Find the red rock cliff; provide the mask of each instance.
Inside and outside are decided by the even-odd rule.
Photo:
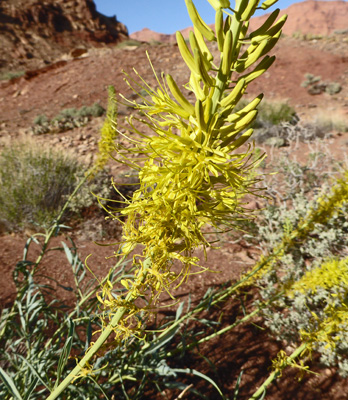
[[[86,48],[116,43],[129,36],[127,28],[114,17],[107,17],[97,12],[93,0],[0,0],[0,68],[9,70],[22,67],[27,68],[35,68],[45,63],[49,63],[57,59],[63,54],[68,52],[72,49],[81,46]]]

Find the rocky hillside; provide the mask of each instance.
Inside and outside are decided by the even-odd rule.
[[[288,19],[283,29],[283,33],[287,35],[292,35],[296,33],[300,33],[306,35],[330,35],[337,31],[341,31],[348,30],[348,2],[342,1],[328,1],[308,0],[303,2],[295,3],[286,9],[281,11],[280,15],[288,14]],[[154,32],[145,27],[143,30],[130,34],[131,38],[141,41],[149,42],[152,41],[160,41],[170,43],[176,43],[175,34],[170,35]],[[251,29],[257,28],[264,22],[269,14],[259,17],[252,18]],[[188,37],[189,32],[192,28],[189,27],[181,31],[184,37]],[[215,26],[211,25],[212,29]]]
[[[293,4],[288,8],[281,11],[280,15],[287,14],[288,18],[287,22],[284,26],[283,33],[287,35],[292,35],[298,33],[306,35],[321,35],[326,36],[331,35],[336,32],[344,31],[348,30],[348,2],[342,1],[328,1],[308,0],[303,2]],[[260,26],[266,19],[268,15],[265,15],[261,17],[255,18],[252,25],[252,28]]]
[[[107,17],[97,12],[93,0],[0,0],[0,70],[33,69],[55,61],[68,52],[77,53],[83,49],[119,42],[128,36],[127,28],[114,17]]]

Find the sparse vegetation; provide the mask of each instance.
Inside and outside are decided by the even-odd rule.
[[[312,95],[317,95],[325,92],[329,94],[330,95],[334,95],[338,93],[342,90],[342,87],[340,83],[336,82],[326,82],[322,81],[320,76],[315,76],[312,74],[308,73],[304,75],[306,79],[302,82],[301,86],[307,88],[308,93]]]
[[[86,125],[89,122],[90,118],[99,117],[105,113],[105,109],[98,103],[95,103],[91,106],[84,106],[78,109],[72,108],[63,109],[60,113],[50,120],[48,119],[46,115],[39,115],[33,119],[32,133],[36,135],[55,132],[62,132]]]
[[[293,129],[293,127],[299,123],[299,119],[294,109],[286,103],[280,102],[271,102],[263,101],[258,108],[258,114],[255,120],[252,122],[251,127],[255,129],[254,136],[255,141],[260,144],[263,143],[271,146],[280,147],[287,145],[290,133]],[[247,101],[243,100],[238,104],[237,109],[239,110],[243,108],[247,105]],[[301,130],[304,135],[304,130],[301,124],[296,127],[297,131]]]
[[[306,235],[299,237],[290,245],[285,247],[286,250],[273,261],[273,265],[257,282],[263,301],[274,299],[278,293],[283,293],[271,305],[263,310],[266,324],[277,339],[286,342],[288,346],[296,347],[302,340],[310,340],[323,328],[321,324],[328,324],[320,339],[313,340],[313,348],[320,353],[323,365],[338,368],[343,377],[348,375],[347,340],[348,321],[344,318],[336,321],[338,325],[334,328],[329,323],[334,324],[332,312],[339,312],[343,300],[347,295],[348,288],[345,280],[348,274],[347,259],[348,206],[345,201],[337,204],[334,212],[327,211],[315,224]],[[320,207],[323,202],[329,200],[340,184],[345,191],[347,175],[342,176],[342,181],[336,181],[335,176],[341,177],[342,165],[334,160],[326,150],[323,142],[316,151],[310,154],[306,164],[301,164],[292,159],[290,148],[286,157],[273,160],[272,167],[281,172],[279,177],[269,178],[268,188],[273,200],[259,216],[254,228],[256,242],[261,248],[264,254],[270,254],[273,250],[279,247],[286,237],[291,237]],[[296,147],[293,141],[291,148]]]
[[[162,44],[162,42],[157,40],[151,39],[153,40],[150,40],[149,44],[152,46],[157,46]]]
[[[64,202],[65,196],[71,193],[76,184],[78,172],[80,168],[77,162],[71,157],[49,150],[44,150],[28,144],[21,144],[5,148],[0,155],[0,180],[2,189],[0,195],[0,217],[9,223],[13,228],[31,225],[38,227],[48,225]]]
[[[4,71],[0,73],[0,80],[9,80],[23,76],[25,73],[25,71],[23,70],[19,70],[17,71]]]
[[[292,36],[293,38],[306,41],[318,40],[322,40],[326,38],[328,38],[323,35],[319,34],[305,33],[305,34],[300,31],[297,31],[292,34]]]
[[[129,40],[120,41],[122,42],[118,43],[116,47],[120,49],[127,47],[138,47],[142,45],[142,42],[139,41],[134,39],[127,39]]]
[[[29,227],[34,230],[47,228],[77,184],[84,177],[85,169],[71,154],[40,147],[30,141],[4,148],[0,154],[0,183],[1,187],[0,198],[0,218],[9,230],[20,230]],[[91,192],[106,196],[109,192],[108,177],[104,174],[88,185],[76,195],[70,205],[70,211],[76,214],[82,209],[90,206],[95,199]]]
[[[47,116],[43,114],[40,114],[34,118],[33,123],[35,125],[43,126],[49,123],[49,120]]]
[[[296,121],[296,113],[293,107],[292,107],[286,103],[278,102],[268,102],[266,101],[261,103],[257,120],[255,122],[255,128],[262,127],[266,125],[278,125],[282,123]]]
[[[102,116],[105,112],[105,110],[99,103],[95,103],[91,106],[82,106],[82,107],[78,109],[74,108],[70,108],[64,109],[55,117],[51,120],[54,121],[60,121],[68,118],[73,119],[83,117],[98,117]]]
[[[348,125],[347,121],[342,118],[342,116],[337,113],[333,112],[329,113],[324,110],[323,112],[319,113],[313,117],[312,125],[316,127],[318,131],[328,134],[334,132],[348,132]]]
[[[336,82],[330,82],[326,84],[325,91],[327,93],[330,95],[333,95],[339,93],[342,89],[342,87],[340,83]]]

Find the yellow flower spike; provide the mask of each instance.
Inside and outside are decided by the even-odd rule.
[[[137,248],[136,260],[142,259],[140,272],[120,283],[125,289],[121,299],[112,297],[111,288],[106,286],[98,296],[104,306],[104,328],[94,347],[106,340],[112,330],[116,340],[123,340],[131,336],[141,337],[139,320],[137,316],[140,310],[130,305],[136,298],[150,293],[150,305],[157,301],[162,290],[171,294],[173,283],[178,287],[193,273],[204,271],[193,253],[196,248],[209,246],[202,232],[204,225],[232,227],[236,225],[240,219],[249,217],[244,208],[243,196],[254,193],[253,186],[257,181],[252,160],[253,146],[244,144],[253,132],[247,128],[257,113],[256,107],[261,97],[257,98],[246,112],[234,115],[234,109],[250,82],[265,72],[274,61],[274,57],[258,58],[278,41],[282,21],[267,26],[267,32],[248,37],[249,18],[254,10],[255,0],[237,2],[237,15],[229,16],[221,27],[218,40],[223,52],[215,63],[207,42],[217,41],[214,31],[204,22],[191,0],[185,0],[196,33],[191,35],[192,53],[181,34],[177,34],[178,48],[190,71],[190,79],[183,87],[193,91],[194,99],[189,99],[172,77],[165,78],[163,73],[160,80],[148,56],[158,87],[153,89],[134,69],[138,82],[126,74],[126,82],[135,93],[145,91],[149,96],[141,96],[143,102],[128,101],[141,116],[127,119],[131,134],[117,133],[129,141],[131,147],[117,143],[115,160],[139,173],[139,188],[134,192],[131,200],[123,199],[124,208],[120,207],[109,212],[116,219],[124,216],[121,250],[121,256],[126,256]],[[239,52],[244,41],[251,38],[255,43],[265,39],[265,34],[272,41],[272,46],[263,46],[259,52],[254,51],[246,56],[245,65],[257,65],[241,77],[236,75],[235,67],[240,57]],[[230,7],[229,0],[210,0],[217,12]],[[181,265],[181,270],[174,276],[171,271],[174,262]],[[95,350],[91,348],[85,356],[87,360]],[[145,134],[140,127],[141,123],[147,129]]]
[[[291,288],[288,292],[288,295],[293,295],[297,291],[304,293],[308,292],[315,293],[318,288],[322,288],[329,289],[332,287],[345,287],[348,279],[348,258],[346,258],[341,260],[335,259],[328,260],[319,266],[309,271],[298,281],[293,284]]]
[[[109,86],[108,90],[109,96],[108,104],[105,121],[101,129],[101,137],[99,141],[98,146],[99,151],[93,168],[93,172],[92,176],[97,172],[102,170],[105,166],[110,158],[111,153],[115,150],[114,141],[118,135],[117,130],[117,109],[116,94],[114,86]]]

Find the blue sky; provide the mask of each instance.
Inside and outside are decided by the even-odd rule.
[[[94,0],[98,11],[105,15],[110,16],[116,15],[118,20],[124,23],[127,27],[130,33],[140,30],[146,27],[157,32],[169,34],[187,27],[191,25],[189,17],[188,17],[184,0]],[[207,0],[193,0],[196,6],[204,20],[208,23],[214,23],[214,11]],[[296,2],[301,2],[298,0],[279,0],[271,9],[279,8],[283,9]],[[232,0],[230,4],[235,4]]]

